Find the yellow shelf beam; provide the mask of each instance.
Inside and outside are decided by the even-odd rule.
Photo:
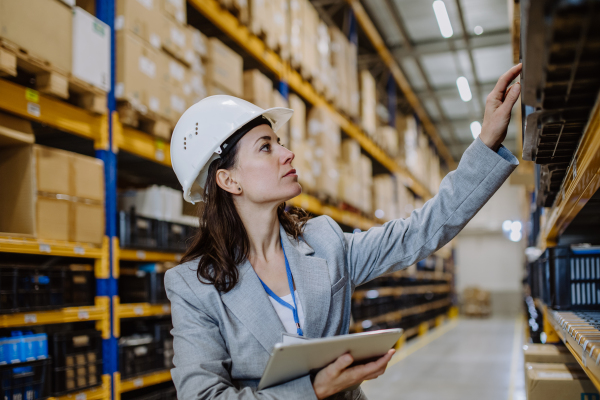
[[[17,253],[45,255],[88,258],[98,259],[103,257],[106,249],[102,247],[98,247],[83,243],[68,242],[26,238],[6,236],[0,236],[0,252]]]
[[[170,304],[161,304],[139,303],[131,303],[127,304],[119,304],[117,313],[119,318],[133,318],[140,317],[157,316],[170,315],[171,311]]]
[[[397,173],[404,177],[405,184],[417,194],[425,199],[429,199],[431,195],[428,189],[417,180],[409,171],[398,164],[379,147],[356,125],[340,113],[322,96],[317,93],[311,84],[304,80],[299,73],[293,70],[274,52],[266,47],[265,43],[250,32],[247,27],[240,24],[236,17],[228,11],[223,9],[216,0],[189,0],[189,3],[252,56],[260,62],[280,79],[285,79],[290,88],[296,92],[307,101],[315,106],[320,105],[325,105],[331,110],[342,130],[359,142],[365,151],[392,172]]]
[[[152,251],[129,249],[119,249],[119,260],[124,261],[137,261],[160,262],[179,262],[182,256],[182,253],[173,253]]]
[[[110,385],[110,375],[102,375],[102,383],[100,386],[92,388],[87,390],[81,391],[76,392],[62,396],[49,398],[48,400],[109,400],[111,396]]]
[[[123,125],[119,122],[117,122],[114,129],[116,146],[120,149],[149,160],[169,167],[171,166],[170,149],[169,143],[140,131]]]
[[[158,384],[171,381],[171,376],[169,370],[162,371],[151,373],[137,377],[124,380],[120,381],[117,392],[122,393]]]
[[[404,295],[431,293],[448,293],[451,289],[451,285],[445,284],[447,285],[424,285],[414,286],[392,287],[384,287],[371,289],[367,289],[355,291],[352,297],[355,300],[361,300],[365,298],[372,298],[392,296],[398,297]]]
[[[102,143],[103,138],[108,136],[108,115],[96,115],[83,109],[17,84],[0,79],[0,109],[20,116],[24,118],[44,123],[60,130]]]
[[[418,98],[412,89],[408,80],[403,73],[392,55],[387,48],[383,40],[361,4],[359,0],[346,0],[353,10],[359,24],[368,37],[383,61],[390,70],[394,79],[404,94],[407,100],[414,110],[423,124],[425,129],[441,155],[451,169],[455,169],[456,165],[454,159],[438,133],[428,114]]]
[[[395,278],[403,278],[419,280],[437,280],[448,281],[452,280],[452,274],[448,273],[432,271],[419,271],[411,272],[405,269],[405,270],[398,271],[388,275]]]
[[[101,326],[101,329],[105,335],[108,329],[109,311],[107,298],[101,297],[96,297],[95,306],[70,307],[49,311],[43,311],[8,314],[0,315],[0,328],[6,328],[23,327],[35,325],[40,325],[66,323],[86,321],[102,321],[106,323]]]
[[[591,198],[600,186],[600,97],[592,112],[586,129],[572,161],[567,171],[561,190],[557,196],[554,207],[549,212],[546,225],[540,234],[545,238],[545,246],[550,247],[557,246],[558,238],[565,230],[571,222]]]
[[[288,201],[290,204],[302,208],[311,213],[319,215],[327,215],[338,222],[349,226],[359,228],[362,230],[366,230],[378,224],[377,223],[354,212],[345,211],[333,206],[323,205],[319,200],[312,196],[306,194],[302,194]]]

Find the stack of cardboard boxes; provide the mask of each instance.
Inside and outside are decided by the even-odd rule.
[[[358,209],[362,209],[362,205],[361,164],[361,150],[360,145],[355,139],[345,139],[342,143],[340,168],[339,194],[342,201]]]
[[[599,397],[598,391],[567,348],[561,344],[526,344],[523,348],[525,367],[525,380],[528,400],[563,399],[593,399]]]
[[[180,116],[188,107],[206,96],[207,91],[205,75],[211,72],[204,64],[210,53],[210,43],[198,30],[186,25],[186,4],[184,0],[141,1],[117,0],[115,24],[117,49],[117,70],[115,94],[117,99],[126,102],[126,106],[120,106],[121,116],[123,122],[137,126],[136,115],[127,117],[125,110],[130,110],[152,119],[164,121],[169,128],[175,124]],[[154,133],[166,139],[170,138],[170,129],[155,129]],[[241,86],[241,78],[237,83]]]
[[[307,138],[306,143],[313,151],[312,172],[315,177],[315,188],[318,193],[326,195],[333,199],[338,199],[338,188],[340,175],[339,170],[339,161],[341,154],[341,131],[328,108],[324,106],[318,106],[312,108],[309,113],[307,127]]]
[[[104,234],[104,167],[101,160],[57,149],[34,145],[34,137],[30,122],[0,113],[0,184],[3,189],[0,193],[0,204],[4,211],[0,217],[0,232],[12,235],[35,237],[41,239],[101,244]]]
[[[368,70],[362,70],[360,73],[360,83],[361,105],[361,125],[364,131],[371,137],[375,136],[377,128],[377,116],[376,111],[377,101],[376,84],[375,80]]]
[[[389,220],[397,218],[397,206],[395,188],[395,183],[391,174],[381,174],[375,176],[373,179],[373,205],[375,217],[384,220]]]
[[[79,105],[98,113],[106,112],[106,93],[110,87],[110,46],[111,40],[109,27],[81,8],[68,5],[58,0],[24,0],[20,1],[0,0],[0,75],[17,76],[17,66],[36,75],[36,85],[38,90],[65,99],[69,98],[72,92],[77,92]]]

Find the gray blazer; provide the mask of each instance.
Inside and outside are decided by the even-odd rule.
[[[307,224],[302,240],[298,241],[289,238],[281,227],[282,241],[305,314],[304,336],[316,338],[349,333],[351,297],[355,288],[381,275],[405,268],[433,253],[456,236],[467,223],[490,198],[518,165],[518,160],[503,146],[497,153],[488,148],[480,139],[476,139],[464,153],[457,169],[444,178],[437,194],[420,209],[413,211],[409,218],[395,220],[361,233],[344,233],[332,219],[326,216],[315,217]],[[197,262],[184,263],[168,271],[165,276],[166,291],[171,303],[174,343],[174,368],[171,373],[180,399],[316,399],[310,378],[306,376],[277,386],[258,391],[257,386],[274,345],[280,341],[284,328],[249,261],[239,264],[239,282],[230,292],[221,294],[213,286],[199,282],[196,275]],[[333,396],[338,399],[367,399],[359,388]]]

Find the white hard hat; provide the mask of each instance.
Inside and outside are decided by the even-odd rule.
[[[193,203],[203,200],[204,187],[207,177],[209,166],[214,160],[219,158],[222,151],[221,145],[235,132],[249,122],[260,116],[264,117],[269,121],[274,132],[289,120],[294,112],[290,109],[278,107],[265,110],[247,101],[229,95],[214,95],[206,98],[188,108],[180,118],[173,132],[171,140],[171,160],[174,171],[183,189],[183,196],[186,201]]]

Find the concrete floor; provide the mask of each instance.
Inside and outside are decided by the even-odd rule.
[[[459,319],[434,330],[426,336],[409,341],[407,345],[394,356],[385,374],[376,380],[364,382],[362,387],[369,399],[376,400],[408,399],[413,400],[525,400],[522,348],[523,323],[515,319]]]

